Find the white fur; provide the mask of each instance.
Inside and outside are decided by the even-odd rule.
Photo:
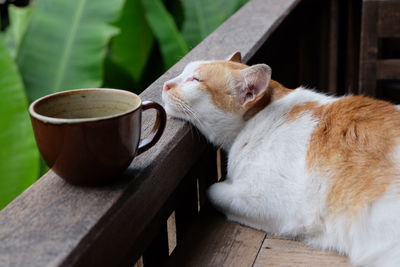
[[[211,101],[211,96],[204,91],[195,89],[198,85],[196,81],[188,81],[188,79],[194,76],[199,65],[209,62],[207,61],[200,61],[190,63],[179,76],[167,82],[179,84],[179,94],[186,104],[191,108],[189,112],[185,106],[180,105],[171,99],[170,93],[163,91],[162,96],[165,103],[165,108],[167,113],[172,116],[190,121],[192,123],[214,144],[228,150],[238,133],[243,127],[245,123],[239,115],[229,114],[220,110],[213,105],[210,105]],[[185,113],[182,113],[182,109],[184,109]]]
[[[167,92],[162,92],[167,111],[170,115],[190,121],[212,142],[228,151],[228,173],[225,181],[212,185],[208,192],[211,202],[231,220],[274,234],[300,238],[313,247],[338,251],[349,256],[352,263],[358,266],[400,266],[400,185],[394,186],[391,191],[372,205],[363,215],[350,223],[348,218],[332,218],[326,212],[326,200],[329,177],[322,177],[317,173],[308,172],[306,166],[306,154],[311,134],[318,122],[310,113],[303,113],[295,120],[289,121],[287,117],[294,106],[311,101],[315,101],[322,104],[330,103],[339,99],[301,88],[270,104],[247,122],[241,116],[226,113],[214,106],[209,95],[203,91],[196,90],[197,83],[184,83],[185,79],[195,74],[197,66],[205,62],[190,63],[183,73],[174,80],[180,84],[180,92],[185,103],[189,105],[196,118],[187,113],[183,113]],[[393,155],[396,162],[400,162],[400,146]]]

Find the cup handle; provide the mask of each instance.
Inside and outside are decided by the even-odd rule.
[[[152,147],[154,145],[155,145],[160,138],[165,128],[166,122],[166,114],[164,108],[159,104],[155,102],[151,101],[143,101],[142,104],[142,111],[153,108],[156,109],[157,113],[156,120],[152,130],[151,131],[148,137],[145,138],[140,141],[137,154],[138,155],[146,151]]]

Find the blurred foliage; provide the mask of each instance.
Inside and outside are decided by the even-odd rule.
[[[21,40],[24,35],[28,21],[30,17],[31,12],[31,8],[27,7],[23,8],[11,5],[8,10],[9,12],[9,18],[10,24],[6,33],[5,34],[5,38],[6,44],[13,58],[17,57],[19,47],[21,42]]]
[[[172,16],[168,12],[161,0],[142,0],[144,7],[147,20],[148,21],[153,32],[157,39],[161,49],[164,62],[166,68],[170,67],[176,62],[184,55],[188,52],[188,48],[186,43],[179,31]]]
[[[107,46],[112,36],[118,33],[118,29],[109,23],[114,22],[120,11],[124,0],[98,0],[94,1],[88,0],[75,1],[55,0],[35,0],[32,6],[33,10],[20,45],[17,57],[17,62],[26,87],[28,98],[30,102],[42,96],[68,89],[92,87],[101,87],[103,79],[103,64]]]
[[[182,2],[184,10],[185,18],[182,29],[182,34],[190,47],[194,47],[219,25],[221,24],[243,4],[243,1],[227,1],[205,0],[200,1],[198,0],[184,0]]]
[[[0,182],[0,209],[4,206],[27,187],[36,180],[39,173],[39,157],[36,149],[27,111],[27,101],[24,90],[24,87],[16,65],[9,54],[2,38],[0,36],[0,128],[0,142],[1,146],[0,155],[0,171],[1,175]]]
[[[35,147],[27,110],[27,104],[42,96],[59,91],[78,88],[99,87],[120,88],[139,93],[201,41],[248,0],[119,0],[33,0],[10,0],[0,6],[1,21],[0,46],[0,145],[2,149],[0,156],[0,209],[27,187],[39,176],[40,161]]]
[[[139,81],[143,73],[147,61],[150,55],[154,40],[154,37],[144,14],[144,9],[141,0],[130,0],[125,2],[125,4],[119,18],[115,24],[120,29],[120,33],[112,40],[111,49],[112,52],[111,57],[113,61],[129,73],[134,81]]]

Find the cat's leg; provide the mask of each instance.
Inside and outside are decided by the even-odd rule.
[[[260,217],[256,215],[259,208],[259,204],[255,203],[251,200],[246,192],[246,186],[240,183],[235,183],[229,180],[227,181],[221,182],[213,184],[208,190],[208,196],[212,204],[220,211],[225,214],[228,220],[236,222],[258,229],[262,230],[267,231],[269,230],[267,226]]]
[[[352,263],[357,266],[368,267],[398,267],[400,262],[400,247],[399,245],[389,248],[385,248],[378,252],[374,253],[374,254],[367,257],[362,258],[362,260],[358,259],[352,260]]]
[[[207,191],[208,197],[213,205],[220,211],[224,213],[228,211],[230,208],[232,200],[234,197],[236,193],[234,188],[231,182],[225,181],[217,183],[216,183],[210,186]]]
[[[356,265],[370,267],[396,267],[400,266],[400,235],[398,230],[399,220],[393,219],[393,227],[388,226],[383,223],[376,235],[367,231],[369,230],[363,231],[363,238],[357,237],[354,238],[358,241],[353,243],[353,248],[349,256],[352,262]],[[361,236],[360,232],[359,236]]]

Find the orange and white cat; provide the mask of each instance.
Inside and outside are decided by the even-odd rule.
[[[162,94],[166,110],[170,115],[191,122],[215,145],[220,146],[228,152],[228,172],[226,180],[212,185],[208,192],[211,202],[231,220],[274,234],[300,238],[313,247],[337,251],[348,256],[353,264],[359,266],[400,266],[400,109],[389,103],[362,96],[332,97],[300,87],[294,90],[288,89],[271,79],[271,69],[265,64],[248,66],[240,62],[240,54],[236,53],[227,61],[200,61],[190,63],[179,76],[165,83]]]

